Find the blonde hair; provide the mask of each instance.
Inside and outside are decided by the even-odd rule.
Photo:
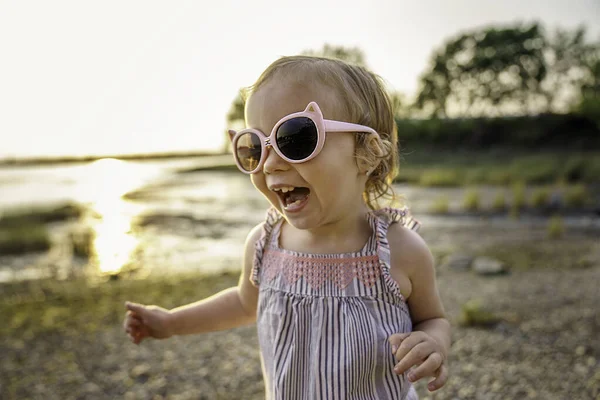
[[[370,166],[363,196],[364,200],[368,207],[373,210],[381,208],[379,200],[385,197],[390,203],[397,200],[391,184],[398,173],[397,129],[390,100],[385,89],[382,78],[361,66],[353,65],[337,59],[309,56],[289,56],[280,58],[274,62],[265,70],[254,84],[241,92],[244,100],[275,76],[284,76],[286,80],[293,79],[309,85],[322,84],[336,91],[338,101],[346,121],[371,127],[379,133],[381,140],[373,140],[371,135],[356,135],[356,159]]]

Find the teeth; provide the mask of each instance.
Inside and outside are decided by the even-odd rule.
[[[286,193],[294,190],[296,188],[289,186],[291,187],[285,187],[275,188],[272,190],[276,191],[280,191],[284,193]]]

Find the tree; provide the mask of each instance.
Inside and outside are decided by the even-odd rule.
[[[586,32],[583,26],[571,32],[563,29],[557,29],[554,34],[547,42],[547,46],[544,53],[548,71],[547,77],[543,83],[543,87],[548,101],[548,111],[561,112],[567,111],[583,97],[588,97],[595,92],[597,95],[600,82],[600,43],[590,43],[586,41]]]
[[[244,114],[245,102],[241,94],[241,89],[240,91],[233,101],[227,114],[226,117],[227,122],[230,127],[235,127],[235,125],[240,123],[244,123]]]
[[[397,91],[395,92],[390,92],[389,95],[391,103],[393,114],[396,118],[407,118],[411,117],[412,113],[412,105],[408,101],[406,97],[403,93]]]
[[[545,44],[545,39],[538,24],[527,26],[520,25],[504,28],[488,28],[463,34],[448,41],[441,50],[434,53],[429,70],[420,77],[420,89],[416,101],[416,106],[431,115],[442,117],[454,114],[472,116],[523,113],[534,111],[540,108],[540,101],[545,104],[545,96],[540,85],[547,73],[543,52]]]
[[[586,116],[589,120],[594,121],[600,129],[600,44],[594,47],[590,47],[584,56],[584,63],[587,67],[586,71],[587,73],[581,86],[581,95],[579,101],[575,107],[574,111],[579,114]]]
[[[542,112],[566,112],[585,95],[589,97],[590,92],[598,93],[598,61],[600,57],[600,43],[588,43],[583,26],[572,31],[558,29],[551,35],[547,35],[539,24],[526,25],[519,24],[501,28],[489,27],[462,34],[446,42],[441,49],[434,52],[428,70],[420,77],[420,89],[414,105],[426,115],[443,116],[494,116],[512,114],[534,114]]]

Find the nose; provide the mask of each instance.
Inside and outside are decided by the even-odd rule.
[[[263,173],[268,174],[273,173],[277,171],[284,171],[289,168],[289,164],[277,154],[277,153],[269,144],[266,148],[267,154],[263,166]]]

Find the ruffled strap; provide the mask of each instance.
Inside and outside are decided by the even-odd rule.
[[[418,231],[421,226],[420,222],[412,217],[408,208],[404,208],[398,209],[388,207],[373,211],[373,214],[379,219],[386,225],[385,233],[387,233],[387,228],[393,223],[399,223],[405,227],[411,230]]]
[[[265,249],[268,245],[274,227],[281,217],[278,211],[273,206],[267,211],[265,220],[262,226],[262,230],[260,238],[256,241],[254,246],[255,250],[254,254],[253,263],[250,279],[254,286],[258,287],[260,283],[260,269]]]
[[[396,281],[392,278],[390,273],[391,263],[391,251],[387,235],[390,225],[394,223],[398,223],[414,231],[418,231],[421,225],[418,221],[411,216],[407,208],[398,209],[390,208],[385,208],[373,211],[373,228],[376,233],[377,243],[377,251],[383,276],[387,286],[395,295],[404,301],[405,300]]]

